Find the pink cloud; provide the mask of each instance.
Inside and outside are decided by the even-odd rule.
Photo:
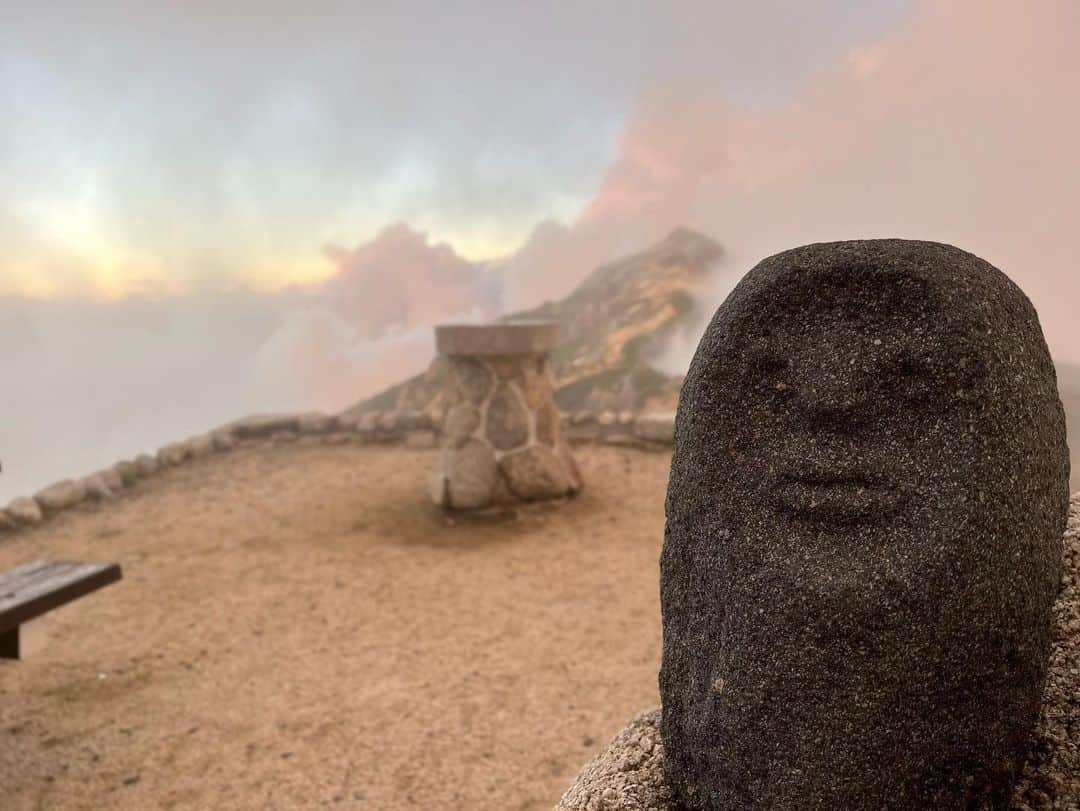
[[[390,329],[399,329],[434,323],[441,318],[477,310],[490,310],[493,303],[489,275],[483,266],[462,258],[447,243],[430,243],[425,234],[400,223],[385,227],[373,239],[350,250],[330,245],[323,252],[337,267],[335,275],[326,283],[324,292],[332,301],[334,308],[366,336],[375,337]]]
[[[1080,294],[1075,269],[1073,234],[1080,202],[1080,106],[1075,103],[1080,79],[1080,53],[1070,40],[1080,28],[1080,4],[1067,0],[1022,4],[999,0],[936,0],[924,3],[902,27],[877,40],[860,44],[829,70],[813,78],[800,95],[784,106],[762,111],[736,108],[719,97],[704,75],[696,85],[657,88],[641,100],[620,141],[620,153],[582,217],[561,231],[545,225],[510,264],[513,296],[522,301],[544,294],[534,278],[547,265],[548,296],[569,288],[596,263],[642,247],[673,226],[687,225],[705,230],[732,248],[740,273],[766,254],[805,242],[891,235],[946,241],[980,254],[1010,274],[1036,302],[1055,353],[1080,360],[1080,342],[1072,306]]]

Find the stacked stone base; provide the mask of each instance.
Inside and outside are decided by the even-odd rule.
[[[561,432],[560,415],[553,396],[550,368],[544,355],[492,357],[450,357],[442,359],[446,413],[442,433],[443,445],[439,466],[432,477],[431,494],[436,504],[449,509],[477,509],[573,495],[582,489],[581,475]]]

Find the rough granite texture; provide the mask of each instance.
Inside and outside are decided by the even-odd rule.
[[[678,407],[661,572],[664,645],[660,678],[666,773],[674,795],[690,811],[737,811],[741,809],[1005,809],[1021,765],[1024,745],[1036,721],[1050,650],[1051,609],[1061,578],[1062,540],[1068,506],[1069,458],[1054,369],[1032,303],[1003,273],[971,254],[939,243],[877,240],[809,245],[766,259],[745,276],[710,322],[689,369]]]
[[[546,354],[494,355],[489,353],[477,356],[441,355],[433,365],[440,367],[446,416],[441,420],[442,454],[430,483],[432,500],[441,507],[464,510],[506,506],[528,501],[558,498],[577,494],[584,484],[561,430],[559,413],[555,404],[550,366]],[[496,346],[512,345],[515,340],[539,341],[529,334],[535,330],[540,337],[554,334],[555,325],[533,324],[524,326],[496,325],[448,328],[441,333],[452,349],[461,340],[473,347],[487,333]]]
[[[1076,811],[1080,806],[1080,492],[1073,497],[1065,540],[1065,563],[1061,591],[1055,603],[1049,675],[1039,718],[1028,760],[1012,795],[1011,811]],[[640,714],[606,748],[583,769],[557,806],[555,811],[677,811],[663,769],[663,746],[660,734],[660,709]]]

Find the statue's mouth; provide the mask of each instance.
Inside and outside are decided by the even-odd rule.
[[[854,470],[840,470],[834,471],[808,470],[795,473],[785,473],[778,477],[774,491],[776,506],[783,512],[804,520],[839,524],[870,523],[890,516],[900,507],[901,491],[880,477]]]

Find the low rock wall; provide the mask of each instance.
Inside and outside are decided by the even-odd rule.
[[[635,414],[631,412],[607,412],[579,412],[572,415],[562,415],[563,433],[571,443],[578,444],[590,442],[628,446],[665,448],[673,444],[675,413],[657,413]]]
[[[137,482],[163,470],[235,448],[261,444],[335,444],[352,443],[397,445],[412,449],[435,449],[440,444],[439,425],[425,412],[397,412],[370,412],[349,418],[319,413],[254,415],[234,421],[210,432],[164,446],[152,454],[142,454],[86,476],[57,482],[28,497],[17,498],[0,511],[0,535],[38,525],[61,512],[84,503],[110,501]],[[593,442],[643,448],[662,448],[670,446],[674,422],[674,414],[615,414],[613,413],[562,415],[562,429],[572,445]]]

